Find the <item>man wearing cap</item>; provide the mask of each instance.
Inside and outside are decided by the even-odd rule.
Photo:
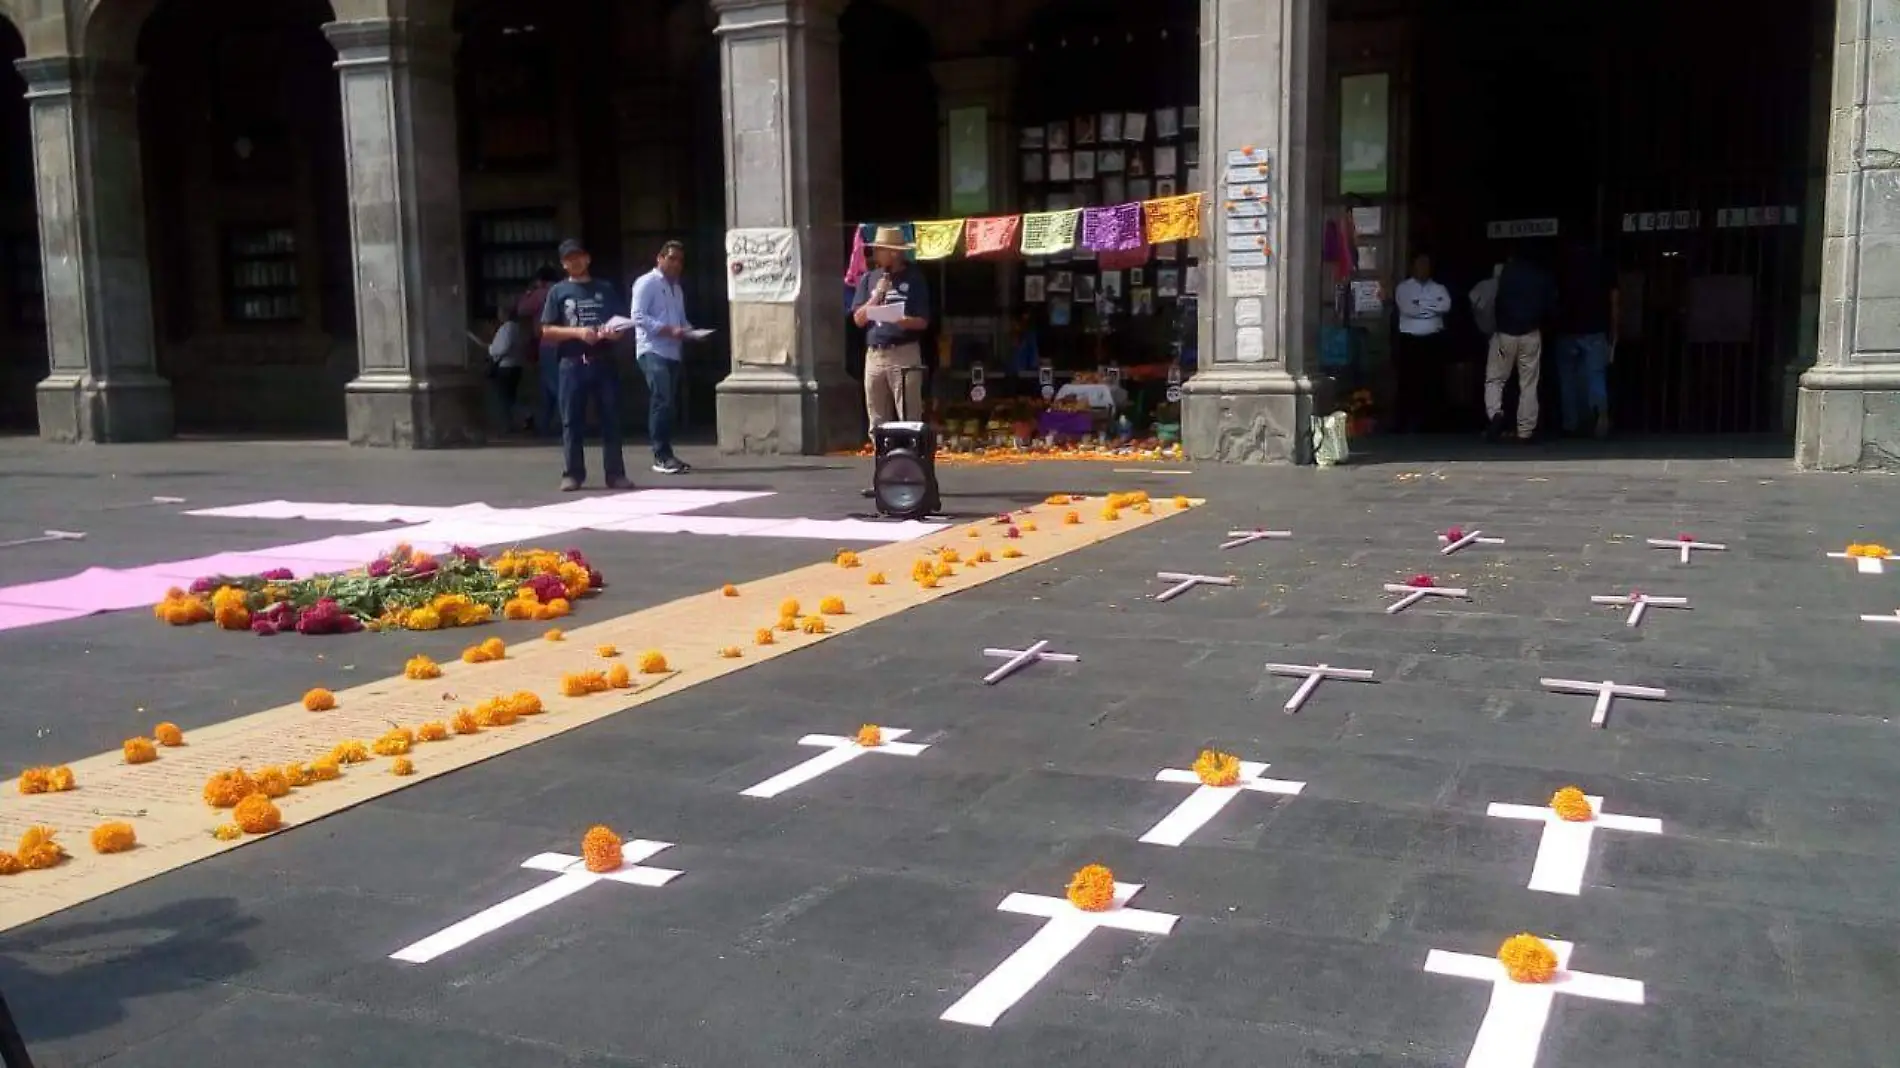
[[[896,420],[901,412],[907,420],[922,421],[922,338],[930,325],[931,308],[929,287],[921,271],[914,269],[905,255],[913,246],[905,241],[901,228],[879,227],[870,243],[875,266],[859,280],[853,305],[853,321],[866,331],[866,357],[864,379],[867,410],[871,429]],[[894,321],[870,321],[869,308],[888,304],[902,305],[902,317]]]
[[[585,482],[584,435],[588,403],[592,399],[600,423],[605,484],[612,489],[632,489],[634,484],[626,477],[618,404],[620,383],[611,345],[625,328],[605,329],[612,318],[625,315],[616,286],[590,277],[591,257],[581,242],[571,238],[561,243],[558,254],[567,277],[551,287],[540,319],[542,340],[555,343],[558,362],[558,392],[564,452],[564,468],[560,487],[563,492],[577,491]]]

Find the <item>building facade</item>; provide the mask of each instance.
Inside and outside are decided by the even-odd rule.
[[[560,235],[582,233],[611,277],[630,277],[669,236],[688,241],[695,321],[721,326],[721,357],[697,373],[686,407],[715,419],[723,450],[809,454],[855,445],[863,428],[838,288],[850,222],[950,215],[973,157],[985,195],[965,215],[1018,211],[1029,195],[1018,161],[1022,127],[1077,99],[1127,111],[1180,106],[1197,110],[1204,235],[1195,243],[1197,364],[1182,393],[1185,443],[1196,458],[1256,463],[1300,459],[1310,415],[1331,403],[1321,335],[1340,291],[1397,278],[1412,250],[1466,245],[1467,272],[1480,269],[1487,210],[1502,227],[1544,211],[1523,188],[1488,209],[1433,176],[1460,152],[1520,155],[1535,123],[1497,111],[1500,134],[1480,145],[1433,118],[1512,94],[1456,84],[1438,58],[1498,30],[1440,0],[1182,0],[1141,4],[1015,0],[582,0],[545,13],[485,0],[0,0],[0,51],[10,48],[20,82],[0,112],[8,166],[0,176],[0,418],[60,441],[143,441],[191,430],[342,432],[355,444],[432,448],[481,442],[487,429],[478,338],[492,304],[520,288]],[[1900,466],[1900,111],[1900,30],[1889,0],[1757,1],[1787,29],[1754,34],[1778,80],[1741,68],[1735,86],[1768,82],[1775,98],[1753,109],[1691,91],[1664,110],[1678,126],[1706,127],[1708,168],[1670,164],[1672,144],[1631,145],[1655,97],[1623,104],[1643,74],[1615,57],[1634,48],[1607,8],[1658,24],[1636,4],[1579,5],[1606,46],[1572,50],[1595,144],[1539,150],[1601,160],[1597,179],[1557,193],[1567,229],[1612,237],[1644,287],[1649,335],[1629,341],[1642,400],[1671,396],[1663,429],[1790,432],[1799,464],[1834,469]],[[790,303],[726,303],[723,245],[727,228],[791,229],[803,285]],[[1007,346],[1020,263],[944,276],[956,328]],[[1264,287],[1225,211],[1230,152],[1271,161]],[[1346,116],[1362,87],[1376,84],[1377,186],[1348,179],[1368,115]],[[1379,222],[1343,272],[1329,227],[1341,217]],[[980,152],[952,145],[951,116],[981,115]],[[1788,117],[1721,128],[1744,110]]]

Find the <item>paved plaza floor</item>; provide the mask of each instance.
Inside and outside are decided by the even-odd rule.
[[[527,746],[0,933],[0,985],[41,1068],[76,1066],[948,1066],[1186,1065],[1860,1068],[1891,1062],[1900,1039],[1900,822],[1894,814],[1900,625],[1861,620],[1900,609],[1900,564],[1871,575],[1826,555],[1856,541],[1900,545],[1900,494],[1891,478],[1798,475],[1778,460],[1620,461],[1536,455],[1298,470],[1199,467],[1186,475],[1098,463],[960,467],[946,471],[946,505],[966,522],[1064,493],[1189,494],[1207,504],[715,679]],[[0,541],[71,529],[87,538],[0,548],[0,585],[307,540],[335,532],[317,521],[198,518],[183,511],[268,500],[536,507],[554,503],[549,451],[386,455],[315,444],[60,450],[0,443]],[[418,652],[451,660],[470,632],[263,639],[161,625],[138,609],[0,632],[0,775],[104,752],[166,718],[192,731],[296,700],[313,678],[379,680]],[[823,562],[850,541],[588,530],[559,537],[594,557],[611,583],[576,626]],[[582,831],[598,823],[669,845],[639,864],[681,873],[660,886],[602,879],[417,964],[391,955],[561,876],[522,864],[543,853],[578,854]],[[768,493],[705,514],[840,519],[863,509],[859,462],[704,458],[702,470],[664,486]],[[1547,1009],[1456,971],[1522,930],[1574,945]],[[1242,790],[1182,824],[1179,846],[1146,841],[1198,788],[1156,778],[1211,747],[1237,754],[1284,789]],[[1069,921],[1011,894],[1059,898],[1074,871],[1095,862],[1140,889],[1118,920],[1058,945]],[[806,735],[851,735],[864,722],[906,729],[916,755],[866,754],[769,798],[743,792],[823,752]],[[1569,784],[1601,800],[1601,822],[1580,848],[1527,816]],[[987,649],[1044,641],[1079,661],[1035,663],[989,687]],[[1592,695],[1551,692],[1543,678],[1664,689],[1666,700],[1618,698],[1595,728]],[[1372,681],[1327,680],[1286,713],[1301,678],[1268,672],[1269,663],[1367,670]],[[1388,613],[1391,585],[1421,574],[1467,592]],[[1632,592],[1689,600],[1626,626],[1627,609],[1590,600]],[[1235,577],[1160,603],[1159,571]],[[1436,536],[1454,525],[1505,540],[1440,556]],[[1727,548],[1691,556],[1646,542],[1686,535]],[[1231,530],[1288,529],[1293,535],[1221,550]],[[974,999],[997,1013],[989,1025],[943,1018]],[[102,865],[73,826],[73,864]],[[502,624],[511,642],[542,625]]]

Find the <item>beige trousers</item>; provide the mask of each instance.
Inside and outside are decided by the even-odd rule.
[[[1491,335],[1484,384],[1484,403],[1487,417],[1495,419],[1501,412],[1504,387],[1514,368],[1518,377],[1517,433],[1520,438],[1529,438],[1534,434],[1539,418],[1538,394],[1541,366],[1542,342],[1541,331],[1515,336],[1498,333]]]
[[[899,420],[900,416],[910,421],[922,421],[925,417],[922,404],[923,366],[920,346],[914,342],[885,349],[867,349],[864,381],[866,405],[870,427],[874,429],[885,423]],[[903,403],[899,404],[899,388],[905,389]],[[900,369],[908,369],[900,377]]]

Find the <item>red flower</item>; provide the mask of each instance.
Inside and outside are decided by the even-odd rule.
[[[392,565],[387,558],[380,557],[368,563],[367,574],[371,577],[379,578],[386,577],[391,573]]]
[[[1452,526],[1444,534],[1445,539],[1449,542],[1456,542],[1460,540],[1466,535],[1460,526]]]
[[[276,582],[294,580],[294,574],[292,570],[287,568],[277,568],[263,572],[258,576],[263,580]]]
[[[451,547],[451,552],[462,561],[472,563],[482,561],[483,555],[479,549],[469,546],[457,545]]]
[[[1435,587],[1435,581],[1433,577],[1427,574],[1417,574],[1406,580],[1405,585],[1417,588],[1430,588]]]
[[[532,591],[540,603],[545,605],[558,598],[565,598],[566,588],[559,577],[554,575],[538,574],[522,583],[522,587]]]
[[[1693,542],[1697,539],[1692,535],[1687,533],[1678,534],[1678,540],[1682,542]]]
[[[589,567],[588,572],[590,590],[597,591],[604,588],[606,584],[604,580],[604,576],[595,568]]]
[[[1007,525],[1012,522],[1012,518],[1010,514],[1006,513],[1001,513],[993,521],[994,525]]]
[[[193,581],[190,586],[189,592],[195,595],[207,594],[213,592],[219,584],[215,578],[209,577],[202,577]]]
[[[1011,539],[1017,539],[1021,537],[1020,529],[1014,526],[1010,526],[1005,532],[1005,537]]]

